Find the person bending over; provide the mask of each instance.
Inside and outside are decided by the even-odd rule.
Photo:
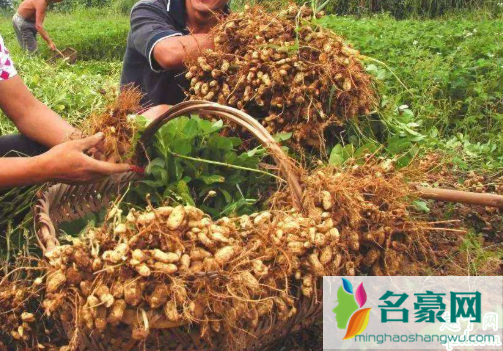
[[[213,48],[213,40],[208,32],[217,24],[217,14],[228,13],[228,0],[142,0],[133,7],[131,14],[131,27],[129,32],[121,80],[121,86],[133,85],[139,87],[145,95],[141,102],[145,105],[175,104],[184,100],[184,91],[188,86],[183,74],[184,62],[185,58],[201,49]]]
[[[13,26],[19,43],[23,50],[25,50],[31,53],[37,51],[37,33],[39,33],[46,42],[48,46],[53,52],[57,49],[54,43],[51,39],[48,33],[44,28],[44,22],[47,8],[50,3],[57,3],[64,0],[24,0],[21,3],[16,13],[13,17]]]
[[[102,146],[103,133],[99,133],[90,137],[67,141],[73,136],[78,136],[79,132],[49,108],[34,97],[18,75],[0,34],[0,108],[14,123],[22,135],[0,136],[0,190],[25,185],[39,184],[50,181],[72,184],[98,181],[109,175],[131,170],[131,166],[126,164],[116,164],[97,160],[85,154],[95,152]]]

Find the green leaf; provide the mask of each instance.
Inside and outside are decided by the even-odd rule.
[[[388,146],[386,147],[387,151],[393,155],[396,155],[403,152],[409,148],[411,144],[411,142],[409,139],[398,136],[395,136],[388,140]]]
[[[344,162],[343,152],[343,148],[341,144],[337,144],[332,150],[329,159],[329,163],[336,166],[341,166]]]
[[[175,170],[175,174],[176,180],[181,180],[183,176],[184,172],[182,161],[181,159],[175,159],[174,164]]]
[[[150,173],[152,169],[157,168],[165,168],[166,162],[165,164],[165,160],[159,157],[154,159],[147,165],[146,172]]]
[[[362,156],[366,154],[372,154],[376,152],[379,148],[379,147],[376,143],[370,142],[366,144],[361,146],[357,149],[354,152],[354,157],[357,159]]]
[[[142,184],[147,186],[151,188],[151,189],[155,189],[159,187],[163,186],[163,182],[159,180],[142,180],[144,181],[140,181],[139,184]]]
[[[428,206],[427,202],[422,200],[417,200],[413,202],[413,204],[416,210],[426,213],[428,213],[430,212],[430,208]]]
[[[225,201],[229,203],[230,202],[232,201],[232,197],[229,192],[221,188],[218,190],[224,195]]]
[[[233,141],[229,138],[224,137],[217,135],[213,135],[209,138],[208,143],[208,147],[211,149],[217,149],[232,150],[233,148]]]
[[[290,139],[292,137],[293,133],[291,132],[281,132],[283,133],[278,133],[273,136],[274,140],[277,142],[286,141]]]
[[[185,156],[190,154],[192,150],[191,140],[184,139],[180,140],[172,145],[172,151],[181,155]]]
[[[206,185],[210,185],[216,183],[221,183],[225,182],[225,177],[218,175],[211,175],[207,176],[202,176],[197,179],[199,179],[203,181]]]
[[[187,183],[182,180],[180,180],[176,185],[176,191],[179,196],[184,200],[186,204],[193,206],[195,205],[195,203],[191,195],[190,194],[190,190],[187,184]]]
[[[194,119],[190,119],[185,125],[182,133],[186,139],[192,139],[198,135],[199,129],[199,122]]]
[[[324,3],[317,7],[315,12],[319,12],[323,10],[330,2],[332,0],[326,0]]]

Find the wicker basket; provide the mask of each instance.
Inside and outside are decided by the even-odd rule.
[[[39,244],[46,255],[59,245],[57,237],[58,225],[63,222],[72,221],[99,210],[108,204],[110,200],[119,195],[126,186],[138,176],[133,172],[111,177],[101,183],[88,185],[74,186],[59,184],[51,186],[41,193],[34,208],[35,222]],[[141,343],[131,338],[131,327],[127,322],[115,327],[108,327],[105,332],[88,335],[84,333],[75,333],[69,325],[65,328],[70,338],[77,336],[80,351],[103,350],[131,350],[140,347],[145,350],[185,351],[200,350],[228,350],[223,336],[214,339],[211,344],[199,338],[199,328],[195,325],[178,325],[154,319],[149,320],[151,334],[147,341]],[[158,129],[168,121],[179,116],[197,113],[203,116],[215,116],[230,120],[249,130],[269,151],[287,182],[292,195],[292,205],[301,210],[301,187],[291,161],[261,124],[246,114],[238,110],[213,103],[198,101],[190,101],[176,105],[149,125],[142,137],[136,150],[135,161],[137,165],[145,165],[148,160],[145,152]],[[291,332],[310,325],[321,315],[322,306],[318,295],[309,299],[302,296],[301,291],[292,291],[293,295],[298,297],[297,306],[298,313],[287,321],[280,321],[273,317],[261,320],[256,329],[250,330],[241,350],[246,351],[269,349]],[[211,279],[210,275],[197,279]]]

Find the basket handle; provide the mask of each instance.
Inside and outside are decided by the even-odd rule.
[[[202,118],[205,115],[211,115],[232,121],[246,129],[256,137],[271,155],[279,168],[280,172],[287,182],[291,193],[292,201],[293,206],[298,210],[302,210],[302,188],[298,179],[297,172],[292,159],[285,154],[279,145],[265,128],[255,119],[242,111],[215,103],[204,101],[194,100],[180,103],[174,106],[160,116],[147,126],[136,147],[133,163],[145,167],[148,163],[147,151],[153,140],[153,137],[160,128],[169,121],[178,117],[192,113],[199,113]]]

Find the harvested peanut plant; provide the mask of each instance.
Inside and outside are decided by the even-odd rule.
[[[283,132],[293,133],[293,140],[297,145],[323,148],[325,128],[332,126],[340,126],[348,119],[370,114],[374,110],[376,101],[371,79],[360,61],[360,55],[333,32],[317,24],[317,20],[323,13],[314,13],[310,7],[290,5],[287,9],[276,13],[270,13],[259,7],[246,7],[244,11],[232,14],[225,18],[213,29],[215,48],[201,53],[187,63],[188,71],[185,78],[190,79],[189,98],[212,101],[238,108],[259,119],[272,135]]]
[[[281,321],[294,316],[303,300],[317,298],[319,279],[324,275],[354,275],[358,274],[391,275],[400,272],[407,274],[420,274],[426,265],[436,261],[427,239],[427,223],[414,219],[408,210],[410,190],[405,184],[403,176],[388,165],[372,163],[343,171],[332,167],[321,168],[304,177],[304,212],[292,210],[285,200],[286,194],[278,193],[273,199],[276,209],[233,218],[223,217],[215,221],[201,210],[191,206],[165,206],[134,210],[124,213],[116,207],[112,208],[104,225],[90,230],[70,245],[62,245],[49,254],[45,281],[46,293],[43,305],[46,313],[66,323],[73,323],[75,331],[107,333],[120,325],[130,325],[131,338],[141,341],[158,332],[157,326],[186,327],[195,323],[201,336],[210,340],[217,334],[224,335],[230,349],[240,346],[259,323],[273,315]]]

